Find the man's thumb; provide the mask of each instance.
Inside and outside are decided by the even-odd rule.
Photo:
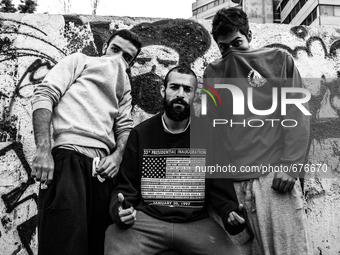
[[[238,209],[238,211],[242,212],[244,207],[244,205],[243,204],[239,204]]]
[[[118,199],[120,206],[121,204],[121,207],[124,202],[124,197],[122,193],[118,193]]]

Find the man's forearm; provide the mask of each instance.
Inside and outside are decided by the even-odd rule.
[[[39,108],[33,112],[33,123],[34,133],[36,145],[36,151],[32,164],[33,170],[32,175],[35,176],[38,181],[40,181],[46,185],[48,185],[52,182],[54,174],[54,161],[51,154],[51,145],[50,128],[52,113],[48,110],[43,108]]]
[[[114,155],[115,153],[116,158],[120,163],[123,157],[124,152],[129,135],[127,134],[123,134],[125,135],[120,136],[118,140],[117,139],[116,147],[113,153]]]
[[[47,110],[48,109],[40,108],[42,109],[38,109],[33,112],[33,124],[34,134],[36,146],[38,148],[49,150],[51,149],[51,143],[50,128],[52,115],[51,111]]]

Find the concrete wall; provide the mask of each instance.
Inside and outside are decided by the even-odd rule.
[[[103,43],[113,29],[127,28],[139,33],[144,43],[144,47],[132,71],[133,115],[136,124],[161,110],[161,101],[159,87],[167,71],[178,63],[190,63],[200,77],[206,65],[220,56],[210,35],[211,23],[207,21],[198,22],[187,20],[159,20],[142,18],[42,15],[0,14],[0,186],[0,254],[37,254],[36,223],[38,185],[31,175],[31,161],[35,150],[31,120],[32,114],[30,101],[34,87],[59,60],[72,52],[79,51],[95,56],[101,49]],[[340,254],[340,181],[339,159],[340,155],[340,84],[339,80],[340,72],[339,54],[340,42],[340,30],[332,27],[291,27],[284,25],[269,25],[252,24],[254,38],[252,45],[256,47],[270,45],[288,50],[294,57],[303,77],[314,78],[306,81],[307,88],[311,91],[312,131],[309,158],[310,163],[327,164],[327,177],[315,174],[304,181],[304,188],[307,212],[315,254]]]

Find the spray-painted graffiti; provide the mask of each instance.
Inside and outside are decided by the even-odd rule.
[[[339,89],[340,83],[340,70],[335,70],[337,77],[327,79],[323,73],[321,77],[316,77],[304,78],[305,83],[319,83],[319,89],[316,93],[312,93],[312,97],[309,103],[310,110],[312,114],[311,123],[311,134],[310,138],[311,140],[315,139],[319,141],[328,138],[340,138],[340,130],[337,128],[340,124],[340,104],[338,103],[340,100],[340,93]],[[320,46],[317,54],[328,60],[333,60],[338,57],[337,50],[340,49],[340,40],[336,40],[330,45],[328,50],[326,45],[322,38],[315,36],[310,36],[308,39],[309,33],[305,26],[297,26],[290,29],[291,33],[297,37],[305,41],[305,46],[298,46],[293,49],[291,47],[278,43],[277,42],[266,46],[271,47],[280,48],[288,51],[298,61],[300,53],[306,53],[309,58],[313,58],[313,43],[317,42]],[[325,103],[334,111],[337,117],[335,118],[322,118],[320,112]]]
[[[168,70],[177,65],[190,65],[198,58],[203,56],[210,47],[211,43],[211,39],[207,30],[201,25],[195,22],[188,20],[163,20],[152,23],[142,23],[130,29],[140,36],[144,47],[142,52],[137,60],[137,64],[131,80],[132,86],[132,95],[134,99],[133,104],[137,105],[145,111],[149,113],[158,113],[162,108],[162,99],[160,93],[160,87]]]
[[[324,53],[325,57],[335,57],[337,53],[336,52],[340,47],[340,40],[335,40],[329,48],[329,53],[328,53],[326,44],[324,43],[323,39],[317,36],[312,36],[306,40],[308,34],[308,30],[303,26],[297,26],[292,28],[291,29],[291,33],[295,35],[297,37],[305,40],[307,41],[306,42],[306,46],[299,46],[292,49],[290,47],[283,44],[275,43],[266,46],[268,47],[272,47],[281,48],[286,50],[290,53],[291,53],[294,58],[297,58],[298,56],[299,51],[305,51],[308,55],[309,57],[313,57],[311,46],[313,42],[318,41],[322,46]]]
[[[15,140],[17,131],[13,126],[13,116],[11,113],[12,106],[16,98],[25,98],[30,99],[31,94],[23,95],[19,92],[27,87],[37,84],[42,81],[47,72],[55,65],[60,58],[84,48],[92,49],[93,45],[89,33],[87,26],[74,26],[73,24],[67,23],[64,31],[60,32],[67,41],[65,47],[59,47],[54,44],[52,39],[48,39],[47,33],[36,27],[26,23],[13,20],[0,18],[0,60],[2,80],[8,78],[12,80],[14,90],[8,90],[6,94],[1,90],[0,99],[6,99],[2,104],[2,115],[0,121],[0,128],[2,141],[6,135],[10,141]],[[38,44],[43,45],[44,50],[32,48],[32,44],[26,43],[17,43],[20,38],[35,43],[36,40]],[[19,72],[20,65],[23,61],[27,67],[23,72]],[[21,30],[26,30],[25,27],[28,27],[30,32],[21,32]],[[52,50],[53,54],[49,54]]]
[[[35,150],[31,122],[31,112],[29,104],[35,85],[42,81],[47,72],[63,57],[77,51],[93,56],[99,55],[104,44],[114,30],[125,28],[130,29],[139,35],[143,44],[142,50],[131,70],[132,93],[134,110],[142,112],[149,116],[162,110],[162,100],[159,91],[168,70],[177,64],[194,66],[194,69],[200,78],[206,65],[220,56],[216,46],[211,39],[209,22],[202,24],[189,20],[162,20],[119,18],[100,20],[75,16],[64,16],[60,22],[50,21],[47,14],[43,22],[33,16],[24,22],[14,19],[10,19],[3,15],[0,19],[0,158],[0,239],[8,239],[12,244],[8,251],[0,246],[0,254],[35,254],[36,246],[36,212],[21,217],[20,221],[15,217],[18,213],[27,210],[27,204],[32,204],[35,211],[37,200],[37,185],[31,174],[30,161]],[[267,41],[263,39],[263,45],[285,49],[293,56],[305,77],[316,78],[306,83],[312,94],[310,109],[312,113],[312,123],[311,140],[321,141],[340,138],[340,131],[338,127],[340,123],[340,69],[335,63],[339,56],[340,43],[339,36],[327,37],[321,34],[311,33],[308,27],[298,26],[288,30],[287,37],[292,38],[293,43],[288,44],[272,39]],[[312,64],[319,65],[320,58],[331,67],[327,74]],[[6,178],[13,172],[18,172],[15,181],[5,183]],[[339,146],[334,142],[334,157],[339,157]],[[305,62],[311,62],[310,66],[304,67]],[[256,28],[258,33],[262,28]],[[15,167],[12,162],[18,163]]]
[[[198,58],[203,56],[210,47],[211,41],[208,31],[201,25],[195,22],[187,20],[164,20],[151,23],[142,23],[130,29],[139,35],[143,44],[143,49],[137,60],[136,66],[133,69],[131,82],[132,86],[133,105],[137,105],[147,113],[158,113],[162,108],[162,99],[160,93],[160,87],[163,83],[163,80],[168,70],[177,65],[190,65]]]
[[[162,109],[162,99],[160,93],[160,87],[168,70],[177,65],[191,65],[197,58],[202,57],[211,46],[211,38],[208,31],[200,24],[196,22],[188,20],[177,19],[175,20],[163,20],[150,23],[145,22],[131,27],[129,29],[139,35],[143,45],[143,49],[137,58],[135,64],[132,68],[131,84],[132,88],[132,106],[136,105],[147,113],[154,114],[158,112]],[[98,23],[99,22],[92,22],[90,23],[97,52],[101,52],[102,46],[110,36],[110,23],[106,22]],[[76,18],[68,17],[68,20],[80,25],[82,21]],[[115,25],[114,30],[119,29],[119,26]]]
[[[8,79],[8,86],[2,88],[0,96],[3,101],[1,105],[2,115],[0,120],[1,142],[12,142],[0,151],[0,159],[5,157],[9,151],[15,151],[28,177],[26,181],[21,182],[19,186],[6,192],[1,197],[6,210],[1,221],[5,229],[10,230],[12,222],[10,215],[24,203],[31,200],[37,203],[37,192],[26,196],[23,195],[31,185],[36,184],[31,175],[31,169],[24,154],[21,140],[22,136],[18,128],[18,124],[21,120],[14,110],[14,105],[18,99],[29,100],[32,95],[34,85],[42,81],[47,72],[56,64],[59,59],[79,49],[83,52],[90,55],[98,55],[109,35],[108,22],[97,23],[90,22],[94,44],[89,43],[85,44],[79,34],[84,31],[83,24],[70,16],[65,18],[66,22],[63,33],[68,42],[67,47],[58,47],[48,39],[47,33],[37,27],[24,22],[8,19],[0,19],[1,24],[0,37],[0,69],[3,79]],[[140,34],[144,45],[143,51],[137,61],[132,80],[134,104],[149,113],[155,113],[161,110],[162,105],[159,88],[166,73],[163,69],[169,69],[179,63],[191,63],[206,52],[210,46],[210,36],[203,26],[191,21],[181,20],[174,21],[166,20],[152,23],[143,23],[131,28]],[[36,228],[36,214],[16,227],[22,245],[26,250],[28,254],[33,254],[30,244]],[[38,41],[57,51],[55,55],[49,54],[49,50],[45,51],[17,43],[20,36],[27,40]],[[25,58],[25,69],[20,69],[19,64]],[[21,250],[20,245],[12,253],[16,253]],[[189,39],[194,42],[189,45],[185,42]],[[149,40],[152,33],[155,40]],[[166,40],[171,35],[174,40]],[[157,50],[162,53],[157,55]],[[142,72],[135,72],[142,69]],[[19,29],[24,27],[28,29]],[[78,47],[78,49],[69,50]]]
[[[28,40],[37,40],[46,44],[60,52],[63,52],[52,43],[46,40],[47,34],[38,28],[29,24],[9,19],[0,19],[0,64],[1,82],[0,107],[1,111],[0,122],[0,142],[12,142],[0,150],[0,158],[2,162],[6,162],[6,157],[14,150],[17,159],[26,173],[27,179],[22,181],[19,186],[13,188],[9,187],[5,193],[0,196],[5,207],[5,214],[0,216],[3,227],[8,231],[12,227],[7,223],[13,221],[13,212],[17,209],[24,203],[31,200],[36,204],[37,200],[37,192],[27,195],[24,194],[30,186],[35,184],[35,180],[31,177],[31,169],[23,150],[23,146],[21,142],[21,135],[18,130],[20,118],[13,110],[13,106],[17,100],[28,98],[30,97],[25,90],[25,88],[40,82],[49,69],[58,61],[44,52],[33,48],[16,46],[14,41],[19,36],[25,37]],[[12,222],[18,234],[21,243],[13,254],[20,251],[22,246],[26,250],[28,254],[34,254],[30,246],[31,241],[36,231],[36,216],[34,215],[19,224]],[[29,59],[35,59],[26,69],[24,72],[19,71],[21,65],[24,58]],[[0,171],[13,171],[12,166],[4,163],[0,166],[7,168]],[[33,32],[23,32],[19,31],[19,27],[24,27]]]
[[[3,194],[1,197],[4,203],[6,209],[6,213],[11,214],[15,208],[27,201],[32,200],[37,204],[37,194],[35,193],[29,195],[23,198],[23,195],[29,186],[34,184],[35,182],[34,178],[31,175],[31,170],[30,166],[25,157],[22,144],[18,142],[15,142],[11,144],[0,150],[0,158],[6,155],[9,151],[13,150],[16,154],[22,165],[28,177],[27,181],[22,183],[19,187],[15,188],[7,193]],[[17,226],[17,230],[21,241],[28,254],[33,254],[30,245],[32,238],[36,231],[36,215],[27,220],[23,223]],[[5,228],[8,217],[6,214],[5,216],[1,218],[1,222]]]
[[[40,29],[26,23],[8,19],[0,19],[0,52],[1,78],[2,86],[6,86],[6,89],[2,91],[0,98],[3,99],[1,106],[2,114],[0,122],[1,141],[15,141],[17,138],[17,116],[11,113],[12,105],[17,97],[21,98],[24,97],[20,92],[24,88],[35,84],[41,80],[46,72],[41,75],[39,70],[42,68],[50,69],[57,61],[56,59],[39,50],[26,47],[17,47],[14,42],[18,36],[24,37],[28,40],[37,40],[55,49],[65,55],[63,51],[45,39],[48,35]],[[36,58],[23,74],[19,77],[19,66],[23,58]],[[34,32],[31,33],[19,31],[19,27],[27,27]],[[38,73],[41,77],[36,77]]]
[[[191,65],[197,58],[202,57],[211,46],[211,39],[208,31],[200,24],[196,22],[188,20],[177,19],[175,20],[163,20],[150,23],[146,22],[129,27],[129,29],[139,35],[143,45],[142,51],[137,58],[135,64],[132,68],[131,82],[132,90],[132,106],[137,106],[147,113],[154,114],[158,112],[162,109],[162,99],[160,93],[160,87],[168,70],[177,65]],[[82,50],[90,55],[97,55],[102,51],[102,47],[114,30],[120,29],[120,25],[115,24],[110,31],[110,22],[90,22],[96,51],[88,48]],[[78,18],[73,16],[66,16],[67,22],[72,22],[79,25],[84,25],[82,21]]]
[[[4,186],[8,185],[7,191],[0,196],[5,210],[3,215],[0,215],[2,225],[7,233],[15,226],[16,231],[21,243],[14,246],[18,248],[7,254],[16,254],[24,248],[28,254],[34,254],[30,244],[36,232],[36,224],[37,218],[36,213],[30,215],[23,221],[16,222],[18,216],[18,210],[22,210],[22,205],[30,201],[37,204],[37,192],[36,188],[32,191],[31,186],[36,187],[34,178],[31,175],[31,169],[23,149],[22,139],[22,135],[19,130],[20,122],[25,122],[25,118],[17,112],[18,104],[24,105],[28,104],[33,91],[34,85],[42,81],[47,72],[55,65],[60,58],[66,56],[74,41],[68,40],[68,50],[64,50],[53,43],[53,39],[48,37],[47,33],[36,27],[27,23],[10,19],[0,18],[0,79],[1,83],[0,102],[0,142],[5,142],[9,144],[0,150],[1,169],[0,174],[7,172],[21,171],[6,162],[10,156],[11,152],[15,152],[16,158],[20,163],[20,168],[24,169],[26,178],[19,182],[19,185],[15,184],[3,183],[6,179],[1,176],[3,181],[0,185]],[[40,49],[33,46],[35,42],[39,43],[44,46]],[[26,118],[30,118],[29,109]],[[70,37],[69,34],[65,33],[66,38]],[[24,43],[29,40],[32,43]],[[26,194],[30,190],[31,194]],[[5,251],[0,251],[1,255]],[[25,40],[22,42],[17,42],[21,40]]]

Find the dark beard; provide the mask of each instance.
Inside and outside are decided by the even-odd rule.
[[[190,108],[189,104],[184,101],[183,99],[179,98],[173,99],[173,100],[169,102],[166,98],[166,95],[165,98],[163,100],[163,107],[166,114],[171,120],[176,121],[182,121],[190,117]],[[184,109],[182,108],[178,108],[174,106],[175,103],[184,105]]]

